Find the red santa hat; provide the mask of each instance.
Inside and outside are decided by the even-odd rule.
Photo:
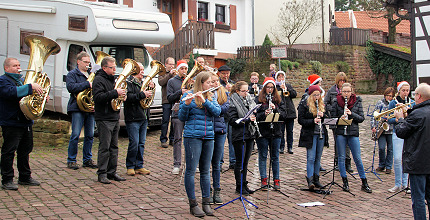
[[[315,74],[313,74],[309,76],[307,80],[308,81],[310,82],[310,85],[314,85],[321,81],[322,81],[322,79],[319,75]]]
[[[178,61],[177,62],[177,68],[176,69],[178,70],[182,67],[186,67],[188,70],[188,65],[186,61],[184,60],[180,60]]]
[[[272,83],[275,87],[275,84],[276,86],[275,81],[273,77],[266,77],[264,80],[263,87],[265,87],[268,83]]]
[[[399,89],[400,90],[402,86],[407,85],[411,85],[409,83],[405,81],[400,81],[402,82],[397,82],[397,90],[399,93]]]

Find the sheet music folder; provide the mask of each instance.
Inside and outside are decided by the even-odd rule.
[[[353,119],[334,118],[326,118],[325,120],[324,118],[323,124],[328,125],[347,125],[347,126],[352,124]]]
[[[267,115],[265,121],[263,122],[278,122],[280,114],[279,116],[279,113],[271,113]]]

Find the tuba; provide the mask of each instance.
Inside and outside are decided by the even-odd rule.
[[[192,70],[188,74],[184,80],[181,86],[181,89],[184,89],[191,90],[193,86],[191,82],[192,77],[193,78],[199,73],[205,70],[205,68],[196,61],[195,60],[195,64]]]
[[[36,93],[23,97],[20,101],[20,108],[23,113],[27,119],[32,120],[39,118],[43,115],[48,95],[49,95],[50,89],[51,84],[47,74],[43,72],[43,66],[48,57],[52,54],[54,55],[59,53],[61,49],[59,45],[54,41],[46,37],[37,35],[28,35],[24,40],[26,44],[30,49],[30,56],[28,68],[26,76],[23,84],[27,84],[36,83],[40,85],[43,89],[43,94],[40,95]]]
[[[145,79],[142,84],[141,91],[150,90],[152,91],[152,95],[151,97],[147,97],[139,101],[142,107],[142,108],[146,109],[150,107],[152,103],[155,96],[155,92],[156,88],[155,87],[153,88],[149,87],[149,84],[153,78],[157,75],[162,76],[166,74],[166,70],[163,64],[156,60],[152,60],[150,66],[151,64],[151,71],[147,76]]]
[[[92,88],[88,88],[84,90],[80,92],[79,92],[76,98],[77,100],[77,104],[80,110],[86,112],[92,112],[94,109],[94,103],[92,95]],[[101,51],[97,51],[96,53],[97,59],[96,64],[100,66],[102,59],[110,55]],[[89,76],[87,81],[92,82],[94,82],[93,81],[95,77],[95,73],[91,73]]]
[[[125,59],[122,64],[123,70],[115,81],[115,84],[114,89],[120,88],[123,89],[127,89],[127,84],[126,79],[133,73],[138,73],[140,72],[140,68],[136,61],[135,61],[131,59]],[[117,111],[120,110],[121,105],[124,100],[125,100],[126,96],[124,97],[119,97],[111,101],[111,105],[113,109],[113,110]]]

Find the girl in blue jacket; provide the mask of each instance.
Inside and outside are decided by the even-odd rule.
[[[202,93],[202,91],[210,89],[212,86],[211,72],[204,71],[198,74],[194,83],[194,89],[184,94],[181,99],[180,106],[178,113],[178,118],[185,123],[183,135],[184,140],[186,167],[184,181],[185,187],[189,201],[191,215],[192,214],[197,217],[202,217],[205,215],[214,215],[210,207],[210,168],[214,145],[214,136],[213,117],[218,116],[221,111],[219,104],[211,98],[213,94],[210,92]],[[202,205],[203,211],[199,208],[195,197],[194,178],[197,166],[199,164],[202,196]],[[184,101],[184,97],[190,97],[190,99]]]

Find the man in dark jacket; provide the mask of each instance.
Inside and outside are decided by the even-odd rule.
[[[83,167],[97,168],[92,159],[92,148],[94,136],[94,127],[95,123],[94,118],[94,112],[85,112],[78,108],[76,97],[79,93],[87,89],[92,87],[92,82],[88,82],[89,73],[88,73],[90,61],[90,55],[83,50],[77,56],[77,67],[68,73],[66,79],[66,83],[67,89],[70,93],[70,97],[67,110],[68,114],[72,116],[72,132],[70,138],[68,149],[67,167],[75,170],[79,168],[76,158],[77,158],[79,137],[83,126],[84,128],[83,159]]]
[[[407,112],[407,116],[404,120],[404,115],[402,110],[395,111],[396,123],[395,127],[396,135],[400,138],[405,139],[403,147],[402,161],[403,163],[403,170],[405,173],[409,173],[409,177],[411,190],[412,208],[414,216],[414,219],[426,219],[425,201],[427,201],[428,208],[430,212],[430,147],[430,143],[429,139],[430,135],[430,87],[427,83],[422,83],[415,89],[415,106]]]
[[[168,57],[165,61],[166,74],[158,77],[158,83],[162,88],[162,105],[163,113],[160,138],[161,146],[161,147],[166,148],[168,147],[167,140],[167,132],[170,119],[172,111],[172,106],[169,102],[167,98],[167,85],[168,81],[176,75],[175,62],[174,58],[170,57]],[[169,139],[169,145],[173,145],[173,141],[174,137],[172,123],[170,124]]]
[[[174,77],[169,80],[167,84],[167,98],[169,102],[172,106],[172,114],[171,118],[174,132],[173,155],[174,159],[174,167],[172,171],[173,174],[178,175],[180,171],[181,164],[181,160],[182,152],[181,154],[182,139],[182,135],[185,123],[179,120],[178,116],[179,104],[181,96],[188,90],[181,88],[183,82],[187,74],[188,66],[186,60],[179,60],[177,63],[177,70],[178,74]]]
[[[141,174],[146,175],[150,174],[150,171],[144,167],[143,162],[144,162],[143,157],[146,138],[149,115],[149,108],[147,109],[142,108],[140,101],[148,97],[152,97],[152,90],[147,90],[141,91],[144,68],[142,63],[138,62],[141,72],[132,74],[127,81],[127,99],[124,103],[124,113],[126,126],[129,139],[126,161],[127,175],[132,176],[136,174]],[[152,80],[149,84],[150,87],[154,87]]]
[[[98,159],[97,163],[98,167],[98,181],[105,184],[110,184],[109,178],[118,181],[125,181],[125,179],[119,176],[116,171],[117,167],[118,151],[119,118],[120,111],[113,110],[111,103],[112,100],[117,98],[126,96],[126,90],[120,88],[114,89],[115,81],[114,75],[116,70],[116,66],[115,59],[111,57],[106,57],[102,60],[101,65],[102,69],[97,71],[93,84],[93,98],[95,105],[95,119],[99,133],[99,140],[100,142],[98,152]]]
[[[29,163],[29,155],[32,151],[33,147],[33,134],[32,129],[33,121],[27,119],[20,109],[20,99],[33,93],[43,94],[43,90],[41,86],[35,83],[23,85],[20,65],[19,61],[14,58],[6,58],[3,65],[5,74],[0,77],[0,124],[4,141],[1,151],[1,164],[2,188],[8,190],[18,190],[18,186],[13,183],[14,174],[13,163],[16,150],[17,153],[17,164],[19,175],[18,184],[36,186],[41,184],[32,178]]]

